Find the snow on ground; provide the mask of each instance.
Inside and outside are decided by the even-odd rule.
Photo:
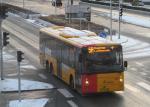
[[[126,15],[122,16],[123,21],[129,23],[137,25],[144,27],[150,28],[150,18],[149,20],[147,19],[142,19],[131,16],[124,16]],[[112,18],[117,19],[118,19],[118,16],[115,16]]]
[[[47,83],[35,81],[27,80],[21,80],[21,89],[22,91],[35,90],[46,89],[50,89],[54,88],[53,85]],[[5,92],[18,91],[18,79],[4,79],[6,80],[1,80],[0,83],[0,91]]]
[[[140,26],[150,28],[150,18],[141,18],[133,16],[125,15],[122,16],[122,21],[125,22]],[[100,12],[100,14],[98,15],[105,17],[110,17],[110,13],[105,12],[107,13],[103,12],[102,12],[96,9],[93,9]],[[118,13],[113,13],[112,15],[112,19],[117,20],[118,20]]]
[[[123,47],[124,54],[124,58],[132,58],[143,57],[150,56],[150,43],[148,43],[132,38],[131,38],[123,35],[122,34],[120,39],[118,39],[118,36],[113,36],[113,41],[119,43],[121,43]]]
[[[21,102],[17,101],[19,100],[14,100],[9,102],[9,107],[44,107],[48,101],[48,99],[46,98],[42,98],[40,99],[29,99],[21,100]]]
[[[3,56],[4,60],[12,59],[15,58],[15,57],[9,54],[4,54]]]

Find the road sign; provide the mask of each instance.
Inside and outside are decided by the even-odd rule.
[[[106,32],[102,32],[98,35],[101,37],[104,38],[108,37],[107,36]]]
[[[67,20],[70,16],[71,18],[72,19],[81,19],[81,18],[86,20],[89,21],[91,20],[91,7],[88,5],[67,5],[65,8],[65,12],[66,18]]]

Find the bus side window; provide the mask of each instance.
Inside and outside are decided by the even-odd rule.
[[[75,49],[72,47],[70,47],[69,50],[69,63],[71,67],[76,67],[73,65],[75,65],[74,61],[75,63]]]
[[[56,40],[54,38],[52,41],[51,39],[51,43],[52,55],[54,57],[56,57]]]
[[[65,61],[65,48],[63,43],[62,48],[62,63],[66,62]]]
[[[62,49],[62,55],[63,59],[62,57],[63,63],[64,63],[68,65],[69,63],[68,64],[69,60],[68,62],[69,58],[69,51],[68,46],[64,45]]]
[[[76,58],[75,63],[77,72],[80,73],[82,72],[82,64],[83,63],[79,62],[79,58],[80,52],[77,48],[76,50],[75,53],[75,60]]]

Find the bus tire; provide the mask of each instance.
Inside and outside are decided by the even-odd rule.
[[[46,61],[46,72],[50,71],[49,70],[49,63],[50,62]]]
[[[70,79],[70,86],[73,90],[74,89],[74,85],[73,76],[71,74]]]
[[[49,68],[50,73],[53,73],[53,65],[54,64],[50,63],[50,70]]]

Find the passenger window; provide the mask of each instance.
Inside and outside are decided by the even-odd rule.
[[[65,64],[70,64],[68,63],[69,61],[69,55],[68,46],[66,46],[64,45],[62,49],[62,56],[63,58],[62,59]]]
[[[69,50],[69,62],[71,67],[74,67],[75,63],[75,49],[70,47]]]

